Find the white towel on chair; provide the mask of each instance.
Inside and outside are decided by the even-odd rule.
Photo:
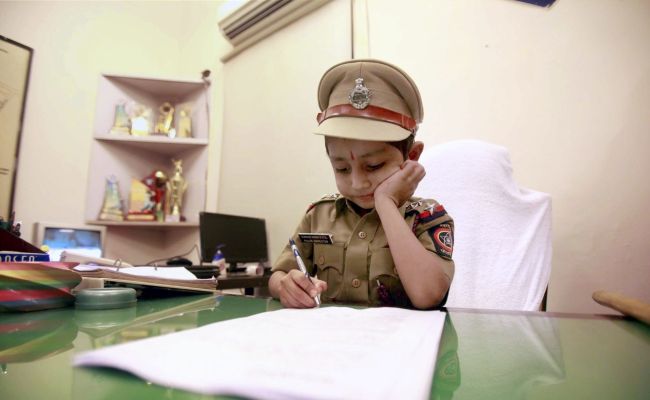
[[[428,172],[415,193],[421,197],[434,198],[442,204],[454,220],[455,228],[453,257],[456,269],[446,306],[457,307],[516,310],[538,310],[549,280],[551,261],[551,199],[548,194],[521,188],[514,182],[509,154],[507,148],[476,140],[461,140],[438,145],[425,150],[420,160]]]

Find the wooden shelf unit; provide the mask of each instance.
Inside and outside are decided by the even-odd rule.
[[[90,224],[107,226],[108,235],[107,242],[118,242],[122,250],[130,241],[135,244],[143,240],[143,236],[151,235],[153,227],[163,232],[157,234],[161,243],[160,252],[175,250],[170,244],[176,243],[176,247],[189,245],[198,235],[198,222],[199,212],[205,209],[209,135],[209,90],[203,81],[174,80],[104,74],[100,76],[97,96],[94,128],[86,198],[85,220]],[[183,198],[182,214],[187,220],[183,222],[115,221],[102,221],[98,219],[104,200],[106,180],[111,176],[116,176],[125,211],[128,207],[129,192],[132,178],[140,180],[158,169],[170,176],[174,173],[172,159],[183,159],[183,174],[188,186]],[[150,126],[152,131],[158,114],[158,109],[165,101],[175,106],[174,125],[178,122],[179,111],[189,108],[192,124],[192,138],[171,138],[163,135],[135,136],[124,133],[111,133],[115,118],[115,107],[121,103],[137,103],[151,110]],[[148,249],[152,255],[155,249]]]

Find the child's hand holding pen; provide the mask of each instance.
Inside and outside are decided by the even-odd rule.
[[[312,308],[317,306],[316,299],[322,291],[326,290],[327,286],[326,282],[314,278],[308,279],[301,271],[294,269],[281,278],[279,284],[279,299],[283,306],[287,308]]]
[[[303,261],[293,240],[291,240],[291,246],[299,268],[299,270],[292,270],[281,278],[279,282],[280,294],[280,300],[283,306],[293,308],[311,308],[320,305],[319,295],[328,288],[326,282],[313,278],[309,277]]]

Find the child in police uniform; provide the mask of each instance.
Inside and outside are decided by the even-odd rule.
[[[286,307],[299,308],[315,307],[317,294],[325,302],[359,303],[368,305],[410,307],[428,309],[443,306],[455,271],[452,259],[453,241],[453,220],[435,200],[414,198],[413,193],[425,174],[424,168],[418,162],[424,143],[414,140],[423,112],[419,91],[410,77],[396,66],[377,60],[351,60],[333,66],[322,76],[318,89],[318,100],[321,111],[317,117],[319,125],[315,133],[325,136],[326,152],[332,165],[339,194],[326,196],[310,206],[297,228],[293,238],[313,279],[309,279],[299,270],[291,248],[288,244],[274,265],[269,284],[270,293]]]

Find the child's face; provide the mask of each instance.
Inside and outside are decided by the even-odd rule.
[[[356,140],[327,137],[326,142],[328,153],[334,172],[337,187],[340,193],[360,207],[366,209],[374,208],[374,191],[380,183],[399,170],[404,161],[402,153],[395,147],[384,142]]]

